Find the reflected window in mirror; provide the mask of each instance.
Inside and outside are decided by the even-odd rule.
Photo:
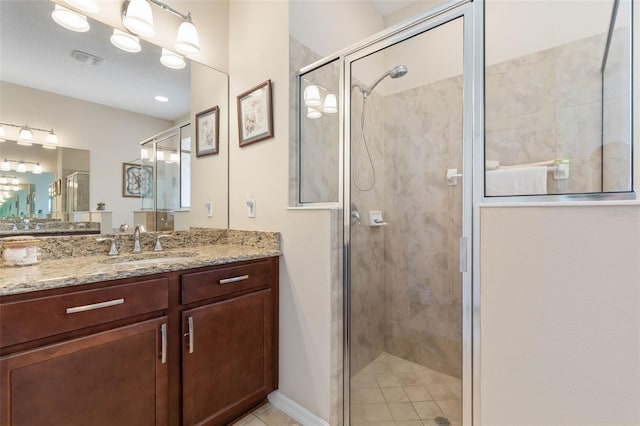
[[[631,74],[632,53],[631,44],[632,0],[610,0],[594,2],[508,2],[497,0],[487,0],[485,32],[486,53],[485,88],[485,196],[490,197],[543,195],[582,196],[598,196],[605,193],[607,197],[633,198],[632,173]]]

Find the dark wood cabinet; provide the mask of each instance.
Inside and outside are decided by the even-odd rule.
[[[268,393],[274,390],[272,342],[274,334],[272,327],[273,310],[272,290],[266,289],[182,312],[185,341],[183,347],[183,425],[222,425],[265,399]]]
[[[263,402],[278,385],[278,257],[267,258],[83,285],[0,297],[0,426],[92,425],[151,426],[227,425]]]
[[[167,367],[163,351],[166,346],[166,316],[55,344],[50,345],[0,358],[0,424],[8,426],[54,426],[166,425]]]

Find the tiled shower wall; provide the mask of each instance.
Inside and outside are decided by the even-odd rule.
[[[385,97],[384,102],[385,178],[384,210],[389,224],[385,229],[384,271],[385,283],[384,334],[386,352],[456,377],[461,377],[461,275],[458,270],[462,204],[462,185],[447,186],[446,168],[462,169],[462,76],[457,76]]]
[[[605,35],[598,35],[488,66],[486,70],[486,159],[499,160],[504,166],[564,158],[572,158],[570,180],[552,180],[552,174],[548,174],[548,193],[570,193],[599,192],[601,188],[601,133],[602,125],[601,112],[601,76],[600,71],[606,40]]]

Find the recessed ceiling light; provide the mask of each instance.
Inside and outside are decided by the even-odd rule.
[[[164,96],[157,95],[154,99],[160,102],[168,102],[168,98]]]

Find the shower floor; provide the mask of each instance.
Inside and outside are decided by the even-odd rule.
[[[437,426],[436,417],[446,417],[452,426],[462,426],[461,380],[400,358],[384,352],[351,379],[351,426],[373,425],[378,426]]]

